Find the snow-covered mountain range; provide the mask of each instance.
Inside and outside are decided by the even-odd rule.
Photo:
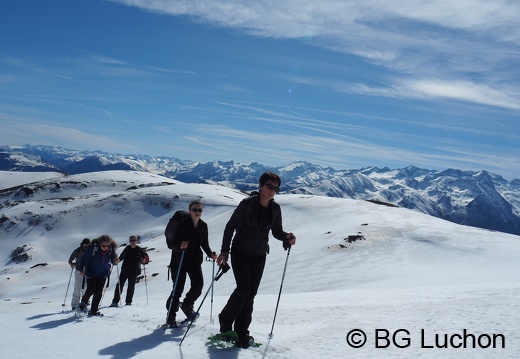
[[[33,172],[31,181],[25,172],[0,171],[0,183],[9,183],[13,188],[0,191],[0,315],[3,320],[0,336],[3,340],[2,358],[62,357],[87,358],[161,358],[242,359],[387,358],[520,358],[520,340],[518,329],[518,298],[520,294],[520,244],[518,236],[459,225],[411,210],[380,205],[360,200],[286,193],[274,198],[282,207],[284,229],[295,233],[297,241],[291,252],[284,251],[280,242],[271,237],[265,272],[255,303],[251,333],[262,347],[245,349],[218,349],[206,345],[207,337],[219,331],[218,315],[236,285],[231,270],[216,283],[213,295],[197,300],[201,316],[191,329],[162,330],[166,314],[165,301],[173,286],[167,274],[171,251],[167,248],[163,231],[170,216],[176,209],[186,209],[190,201],[200,198],[205,204],[203,219],[208,224],[211,249],[219,251],[225,226],[236,206],[247,194],[222,185],[185,183],[151,173],[126,170],[67,175],[54,172]],[[93,238],[104,233],[111,235],[120,246],[117,251],[121,253],[130,233],[140,235],[140,246],[147,249],[151,259],[137,285],[132,306],[108,308],[116,286],[119,267],[114,268],[100,308],[105,317],[87,318],[70,311],[71,289],[68,285],[72,272],[66,260],[84,237]],[[203,261],[206,294],[213,275],[211,262]],[[359,334],[366,338],[366,344],[359,349]],[[350,236],[363,235],[362,239],[351,243]],[[384,340],[385,330],[389,333],[389,342]],[[273,315],[280,303],[275,321]]]
[[[412,166],[400,169],[370,167],[360,169],[338,170],[301,161],[275,167],[267,166],[257,163],[242,163],[219,161],[204,163],[198,163],[166,156],[126,155],[107,153],[99,151],[82,151],[57,147],[24,145],[20,147],[0,146],[0,171],[51,171],[73,174],[112,170],[135,170],[157,174],[187,183],[219,184],[245,191],[256,189],[259,175],[269,170],[280,174],[283,181],[282,192],[359,199],[403,207],[461,224],[520,235],[520,179],[507,180],[500,176],[483,170],[477,172],[448,169],[442,171],[417,168]]]

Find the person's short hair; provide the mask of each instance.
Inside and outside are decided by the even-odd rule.
[[[193,205],[195,205],[196,204],[201,206],[201,208],[205,208],[204,207],[203,203],[199,200],[194,200],[196,201],[193,201],[190,203],[188,208],[190,209],[188,210],[191,210]]]
[[[259,184],[261,188],[267,181],[272,180],[270,181],[275,181],[278,183],[278,187],[280,187],[282,183],[280,178],[277,174],[270,172],[266,172],[262,174],[259,180]]]

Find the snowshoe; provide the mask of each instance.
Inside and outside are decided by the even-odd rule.
[[[172,320],[173,321],[169,321],[161,326],[164,330],[169,329],[179,328],[180,326],[178,321]]]
[[[207,347],[222,348],[230,348],[235,346],[235,341],[238,340],[238,335],[236,332],[232,331],[228,331],[221,333],[208,337]]]

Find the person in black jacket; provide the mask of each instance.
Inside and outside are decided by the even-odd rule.
[[[201,219],[203,208],[203,204],[199,201],[194,201],[189,204],[189,210],[190,218],[179,223],[178,228],[175,234],[170,264],[171,274],[174,282],[178,272],[178,279],[175,288],[175,293],[171,294],[167,300],[166,307],[169,311],[168,313],[167,324],[171,327],[177,326],[176,315],[180,302],[180,298],[184,290],[186,276],[189,276],[191,285],[182,302],[181,309],[189,320],[193,321],[198,317],[198,313],[195,313],[193,307],[196,300],[201,295],[203,287],[203,275],[201,266],[203,261],[203,249],[207,256],[214,260],[218,259],[216,253],[211,250],[208,239],[208,228],[206,223]]]
[[[133,298],[137,277],[140,273],[141,268],[141,264],[146,264],[147,258],[145,250],[137,245],[137,236],[132,234],[129,238],[130,245],[126,246],[119,257],[119,261],[123,261],[121,268],[119,279],[114,291],[114,296],[112,302],[111,307],[116,307],[118,306],[125,282],[128,280],[128,284],[125,302],[126,305],[131,305]]]
[[[253,304],[262,278],[266,260],[266,255],[269,251],[268,240],[269,230],[275,238],[283,242],[284,249],[295,244],[296,238],[294,234],[283,231],[281,208],[274,200],[275,194],[279,192],[281,181],[279,176],[270,172],[265,172],[259,179],[259,191],[239,203],[225,227],[220,255],[217,260],[218,266],[227,263],[230,253],[232,267],[236,283],[236,287],[225,306],[219,315],[220,329],[221,333],[233,330],[238,334],[237,346],[247,348],[251,339],[248,328],[252,320]]]

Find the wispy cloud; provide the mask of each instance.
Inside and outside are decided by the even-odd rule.
[[[297,0],[276,1],[262,0],[251,2],[235,0],[211,0],[191,2],[170,0],[111,0],[116,2],[164,14],[190,16],[195,20],[244,32],[255,36],[301,40],[309,44],[359,56],[367,61],[394,71],[394,76],[413,77],[409,84],[403,85],[404,79],[397,79],[401,96],[444,97],[517,109],[513,102],[520,91],[505,72],[501,78],[496,72],[488,73],[487,69],[511,66],[517,64],[520,53],[520,28],[517,24],[520,17],[520,2],[504,0],[491,1],[479,0],[468,0],[454,1],[449,0],[389,1],[378,0],[369,2],[334,0],[327,0],[303,3]],[[379,91],[379,96],[395,96],[397,91]]]
[[[382,86],[376,87],[361,83],[338,85],[336,90],[349,93],[399,98],[432,99],[446,99],[471,102],[477,104],[488,105],[516,110],[520,110],[520,104],[518,100],[520,97],[520,87],[504,88],[500,89],[494,88],[488,85],[484,84],[461,80],[444,80],[428,78],[418,79],[398,80],[395,85],[389,86]]]

